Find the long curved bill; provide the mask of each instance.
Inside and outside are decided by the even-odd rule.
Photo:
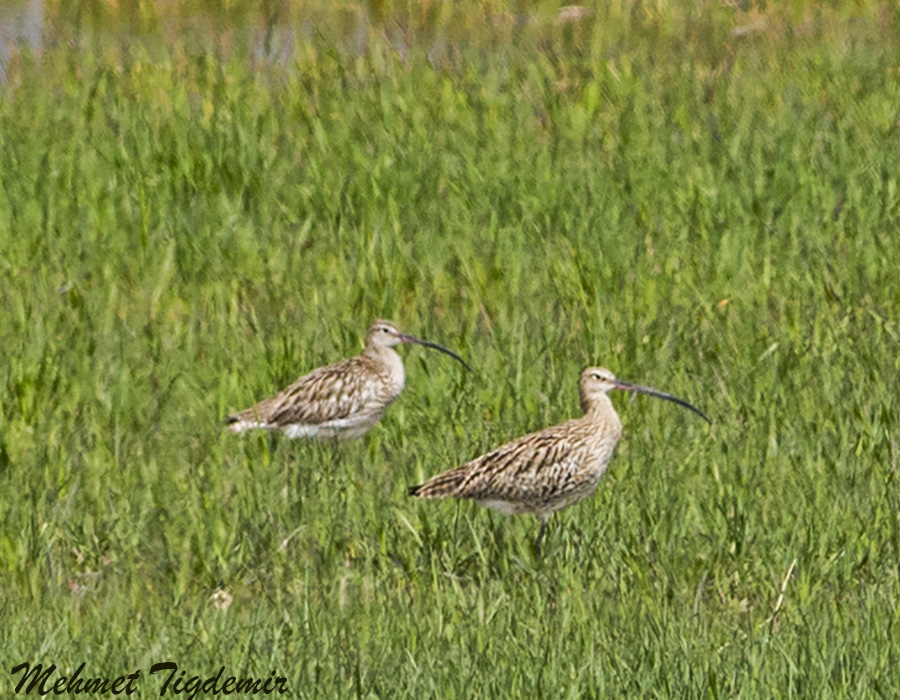
[[[650,387],[643,386],[616,379],[616,388],[654,396],[680,405],[690,410],[698,415],[711,425],[712,421],[701,411],[696,407],[687,401],[670,394],[664,393]]]
[[[402,342],[419,344],[431,348],[438,350],[454,358],[462,364],[468,371],[473,371],[471,367],[459,356],[450,350],[436,343],[422,339],[406,334],[401,333],[399,337]]]

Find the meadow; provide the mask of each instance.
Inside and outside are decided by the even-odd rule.
[[[878,2],[697,3],[618,1],[590,4],[591,16],[563,23],[551,3],[281,3],[282,30],[260,50],[253,38],[272,2],[250,15],[183,14],[172,24],[153,3],[95,2],[46,3],[53,39],[10,60],[0,92],[0,355],[0,694],[12,696],[19,662],[57,664],[58,675],[117,676],[143,670],[136,697],[159,697],[162,680],[146,675],[154,662],[173,661],[190,676],[283,674],[293,697],[500,698],[534,697],[881,698],[900,693],[900,242],[900,9]],[[671,403],[614,395],[626,432],[596,494],[551,520],[541,557],[531,549],[538,522],[450,502],[414,502],[406,487],[524,433],[578,415],[577,375],[593,364],[692,401],[713,419],[712,427]],[[384,317],[462,354],[476,371],[420,347],[403,347],[408,387],[367,437],[339,446],[225,432],[223,420],[315,367],[358,352],[370,321]]]

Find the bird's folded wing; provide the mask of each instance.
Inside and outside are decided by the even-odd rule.
[[[299,423],[317,425],[345,418],[359,412],[383,390],[381,382],[374,380],[370,372],[360,372],[367,357],[355,357],[335,364],[317,369],[302,377],[278,394],[237,415],[242,419],[255,420],[270,426],[281,426]]]
[[[466,477],[461,481],[455,496],[480,500],[492,499],[515,500],[541,493],[554,484],[563,484],[567,481],[563,477],[577,467],[577,461],[573,458],[571,441],[565,439],[565,426],[561,425],[515,439],[480,457],[458,468],[466,471]]]

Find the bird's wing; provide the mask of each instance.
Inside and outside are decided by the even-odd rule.
[[[456,468],[464,474],[454,495],[461,498],[510,501],[525,500],[565,489],[568,475],[576,471],[579,462],[575,453],[577,446],[569,434],[568,424],[564,423],[511,441],[484,455]]]
[[[357,356],[328,366],[319,368],[302,377],[275,396],[232,416],[232,420],[252,420],[271,426],[281,426],[300,423],[311,425],[317,425],[348,417],[358,412],[385,390],[385,383],[370,359],[364,356]]]

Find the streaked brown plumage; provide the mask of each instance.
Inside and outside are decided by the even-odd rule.
[[[415,343],[437,349],[453,357],[470,369],[458,355],[437,344],[402,333],[393,322],[377,319],[368,330],[364,353],[312,371],[276,395],[228,418],[229,430],[239,433],[256,428],[282,431],[290,438],[304,437],[348,439],[362,436],[383,416],[387,408],[402,392],[406,380],[402,360],[393,348],[400,343]]]
[[[607,392],[615,389],[629,390],[652,395],[679,403],[709,420],[702,412],[682,399],[652,389],[619,380],[606,368],[587,368],[581,375],[579,388],[583,416],[515,439],[478,458],[433,477],[421,485],[409,488],[410,495],[422,498],[444,498],[468,499],[508,514],[531,513],[542,521],[536,544],[539,549],[549,516],[556,511],[579,502],[593,493],[607,467],[623,429]]]

